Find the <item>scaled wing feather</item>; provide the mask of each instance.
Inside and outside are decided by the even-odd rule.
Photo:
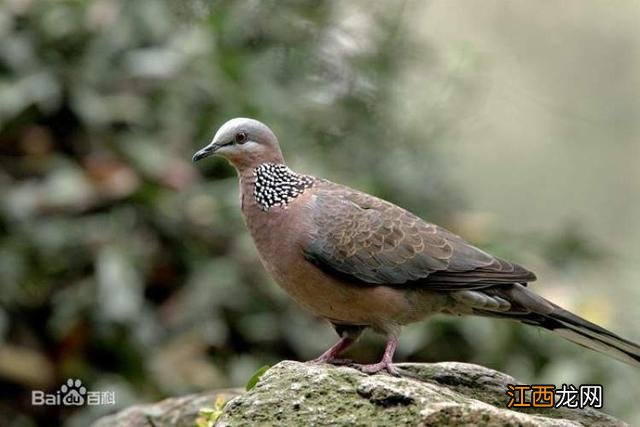
[[[484,287],[504,283],[525,283],[536,279],[533,273],[515,264],[492,256],[466,242],[458,236],[440,227],[426,222],[402,208],[385,201],[358,191],[323,180],[317,180],[311,208],[314,227],[309,245],[304,250],[307,259],[326,271],[357,283],[402,286],[416,286],[437,290],[455,290]]]

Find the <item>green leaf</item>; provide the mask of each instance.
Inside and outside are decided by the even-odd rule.
[[[250,391],[253,387],[254,388],[257,383],[261,377],[270,367],[269,365],[264,365],[257,370],[248,381],[245,387],[246,391]]]
[[[210,417],[213,413],[214,415],[215,409],[213,408],[201,408],[199,411],[199,415],[205,416],[206,417]]]
[[[213,427],[220,416],[222,415],[223,409],[226,403],[226,397],[223,393],[216,398],[213,408],[206,407],[200,408],[197,419],[195,421],[195,427]]]

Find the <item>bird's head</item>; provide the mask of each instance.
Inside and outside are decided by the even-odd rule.
[[[195,162],[214,154],[222,156],[235,166],[239,170],[255,167],[264,162],[283,163],[283,159],[276,136],[267,126],[257,120],[246,118],[234,118],[222,125],[215,134],[210,144],[195,153],[192,160]]]

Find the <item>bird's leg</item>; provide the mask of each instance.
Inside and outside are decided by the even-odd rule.
[[[387,341],[384,353],[381,361],[377,363],[364,365],[362,364],[352,364],[351,366],[359,370],[364,373],[371,374],[386,370],[390,375],[399,376],[399,373],[393,365],[392,360],[397,346],[398,340],[395,335],[390,335]]]
[[[331,322],[337,334],[341,337],[340,340],[324,353],[312,362],[321,363],[340,364],[344,365],[353,363],[351,360],[338,358],[340,355],[358,339],[366,327],[361,325],[349,325],[339,324]]]
[[[340,340],[320,356],[312,361],[316,363],[343,364],[348,364],[352,361],[345,359],[341,359],[337,357],[346,350],[349,346],[355,342],[355,339],[349,336],[342,336]]]

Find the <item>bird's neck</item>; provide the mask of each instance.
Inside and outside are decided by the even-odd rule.
[[[242,172],[240,178],[243,206],[247,203],[254,204],[263,211],[268,211],[274,207],[285,206],[304,193],[305,190],[313,186],[315,180],[313,177],[297,173],[288,168],[284,163],[263,162],[251,170]]]
[[[251,173],[259,166],[265,163],[282,164],[286,163],[278,146],[277,147],[264,150],[259,150],[244,152],[231,153],[224,155],[227,159],[235,168],[241,178],[246,175]]]

